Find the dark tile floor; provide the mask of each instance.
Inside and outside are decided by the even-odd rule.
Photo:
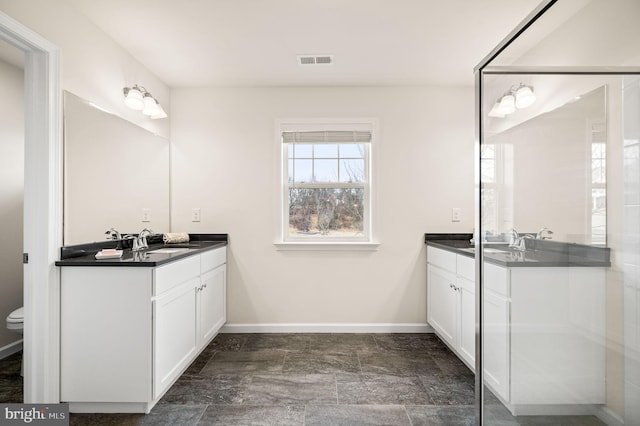
[[[307,425],[474,425],[474,376],[434,334],[223,334],[216,337],[154,408],[149,415],[133,414],[71,414],[71,425]],[[558,417],[535,416],[514,418],[495,399],[488,408],[486,425],[602,425],[596,418],[584,416]],[[22,402],[19,355],[0,360],[0,402]]]

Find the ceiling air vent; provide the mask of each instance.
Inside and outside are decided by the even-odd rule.
[[[329,65],[333,63],[333,55],[298,55],[297,57],[299,65]]]

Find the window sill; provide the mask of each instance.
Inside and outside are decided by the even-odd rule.
[[[361,252],[376,251],[381,244],[378,242],[337,242],[276,242],[274,245],[278,251],[348,251]]]

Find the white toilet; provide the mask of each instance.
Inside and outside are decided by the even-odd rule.
[[[9,314],[6,319],[6,323],[7,329],[13,331],[22,335],[24,328],[24,307],[20,307]],[[23,375],[24,369],[24,357],[21,366],[21,375]]]
[[[9,314],[6,320],[7,329],[18,333],[23,335],[24,323],[24,307],[20,307]]]

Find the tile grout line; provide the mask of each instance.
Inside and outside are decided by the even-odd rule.
[[[403,405],[404,410],[408,420],[410,426],[413,426],[413,423],[409,414],[407,410],[407,404]]]
[[[211,404],[206,404],[203,411],[202,411],[201,415],[200,415],[195,423],[195,425],[198,425],[201,421],[205,414],[207,410]]]
[[[302,419],[303,421],[302,426],[305,426],[306,424],[306,418],[307,408],[308,404],[305,404],[304,407],[303,419]]]

